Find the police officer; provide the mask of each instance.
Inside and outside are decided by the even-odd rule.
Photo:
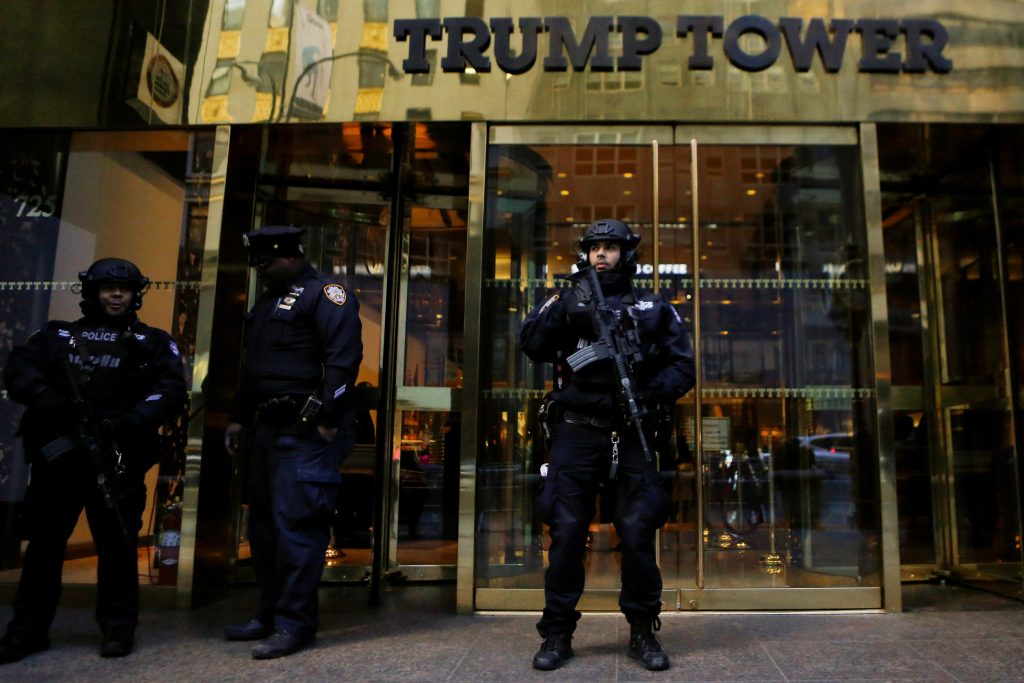
[[[132,652],[139,608],[138,535],[146,499],[145,472],[158,460],[157,429],[180,411],[187,396],[178,347],[166,332],[145,325],[136,317],[149,281],[132,262],[117,258],[103,258],[80,273],[83,317],[74,322],[52,321],[11,352],[3,375],[11,398],[27,406],[20,429],[32,473],[27,499],[29,541],[13,606],[14,615],[0,644],[0,663],[12,662],[49,647],[48,632],[58,604],[65,547],[83,508],[96,546],[98,561],[96,618],[102,630],[100,655],[119,658]]]
[[[266,287],[247,318],[242,377],[224,443],[230,455],[236,453],[243,427],[249,428],[250,484],[248,534],[261,595],[256,616],[246,622],[228,626],[224,633],[229,640],[262,640],[251,651],[255,659],[284,657],[313,643],[318,625],[318,589],[341,477],[339,467],[354,445],[353,417],[345,395],[356,379],[362,356],[361,328],[358,303],[352,292],[335,280],[319,274],[305,258],[301,227],[270,226],[244,235],[252,264]]]
[[[622,221],[607,219],[591,223],[580,240],[577,272],[570,276],[573,288],[552,297],[527,315],[520,333],[520,347],[534,361],[554,364],[554,390],[546,403],[546,423],[550,432],[549,462],[539,502],[550,531],[549,567],[545,575],[545,608],[537,627],[544,642],[532,661],[535,669],[555,670],[575,654],[570,644],[581,613],[575,609],[584,587],[584,552],[599,485],[606,481],[614,491],[616,502],[613,521],[620,540],[622,584],[619,605],[630,625],[629,655],[651,670],[666,670],[670,663],[654,632],[659,630],[662,582],[655,554],[655,531],[666,521],[670,502],[660,483],[656,462],[647,460],[638,433],[627,418],[619,396],[619,379],[610,357],[583,363],[577,362],[599,338],[594,295],[582,269],[592,267],[596,271],[604,298],[624,329],[635,332],[643,359],[632,363],[637,392],[648,414],[643,423],[648,444],[655,443],[654,429],[676,401],[694,385],[695,371],[691,345],[676,310],[658,296],[637,293],[633,285],[639,239]]]

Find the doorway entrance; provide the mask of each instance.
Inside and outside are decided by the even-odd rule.
[[[536,415],[542,396],[551,389],[550,369],[532,365],[514,346],[518,324],[528,311],[567,283],[580,234],[591,220],[608,217],[623,220],[642,236],[637,287],[657,291],[675,304],[694,338],[700,382],[676,407],[675,428],[657,446],[663,480],[676,508],[658,540],[666,609],[797,609],[882,607],[881,515],[871,299],[868,258],[859,142],[855,128],[631,127],[492,127],[488,144],[481,297],[486,315],[480,333],[494,348],[481,347],[480,394],[477,475],[475,602],[476,609],[541,609],[547,537],[532,500],[546,452]],[[598,512],[591,524],[586,591],[580,609],[616,610],[619,581],[617,540],[607,517]]]
[[[369,581],[376,596],[382,582],[397,578],[416,580],[454,578],[456,566],[460,407],[469,147],[465,126],[370,123],[318,126],[279,126],[265,129],[254,193],[253,230],[265,225],[295,225],[307,228],[309,260],[320,270],[339,279],[359,300],[365,352],[351,399],[357,418],[356,448],[343,465],[343,481],[323,578],[328,581]],[[235,579],[250,578],[243,471],[234,476],[238,515],[235,537]],[[261,286],[250,273],[248,300],[253,302]]]
[[[1022,276],[1009,272],[1019,260],[1019,249],[1004,243],[1004,205],[1012,201],[998,181],[1001,171],[1000,148],[1012,148],[992,126],[880,126],[880,149],[889,151],[881,158],[883,219],[893,376],[893,402],[902,579],[907,580],[956,579],[1020,598],[1024,595],[1021,543],[1020,465],[1015,436],[1012,335],[1013,289]]]

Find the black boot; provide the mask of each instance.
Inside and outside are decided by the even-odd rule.
[[[126,625],[115,625],[104,629],[100,652],[101,656],[107,658],[123,657],[128,655],[133,651],[134,643],[134,629]]]
[[[661,626],[660,618],[656,617],[631,621],[630,638],[628,652],[629,656],[640,661],[647,670],[656,671],[667,670],[670,666],[669,660],[654,632],[660,630]]]
[[[32,654],[43,651],[49,648],[50,644],[46,636],[33,637],[19,634],[13,634],[9,632],[0,641],[0,664],[4,664],[18,661]]]
[[[544,641],[533,659],[533,668],[540,670],[554,670],[566,663],[574,654],[571,645],[572,635],[568,633],[550,633],[544,637]]]

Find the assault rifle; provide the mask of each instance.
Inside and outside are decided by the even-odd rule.
[[[77,446],[86,452],[93,466],[96,477],[97,488],[104,504],[110,511],[116,522],[122,537],[125,541],[130,541],[131,537],[112,491],[112,482],[123,470],[122,455],[115,438],[112,426],[109,420],[103,420],[99,426],[90,414],[89,406],[83,397],[67,354],[61,354],[62,362],[71,391],[73,428],[72,437]],[[112,472],[108,467],[109,455],[114,455],[115,464]]]
[[[597,272],[592,265],[584,269],[596,306],[596,319],[598,326],[598,339],[592,344],[568,356],[567,360],[574,372],[596,360],[607,358],[612,359],[618,381],[619,398],[627,418],[635,426],[646,461],[651,462],[652,456],[643,430],[642,417],[647,413],[636,398],[635,381],[632,364],[642,360],[639,337],[635,329],[625,330],[619,318],[607,303],[599,282]]]

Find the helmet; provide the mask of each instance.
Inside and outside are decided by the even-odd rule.
[[[591,243],[602,241],[618,242],[622,250],[622,257],[619,264],[619,269],[635,269],[638,257],[637,246],[640,241],[640,236],[632,232],[624,222],[614,219],[599,219],[590,224],[579,241],[578,258],[577,266],[581,269],[590,265],[588,255]]]
[[[138,310],[142,304],[142,296],[151,281],[144,277],[138,267],[133,263],[127,260],[118,258],[104,258],[96,261],[86,270],[80,272],[78,276],[81,283],[81,291],[84,302],[98,303],[99,286],[103,284],[115,283],[127,285],[133,292],[133,309]]]

